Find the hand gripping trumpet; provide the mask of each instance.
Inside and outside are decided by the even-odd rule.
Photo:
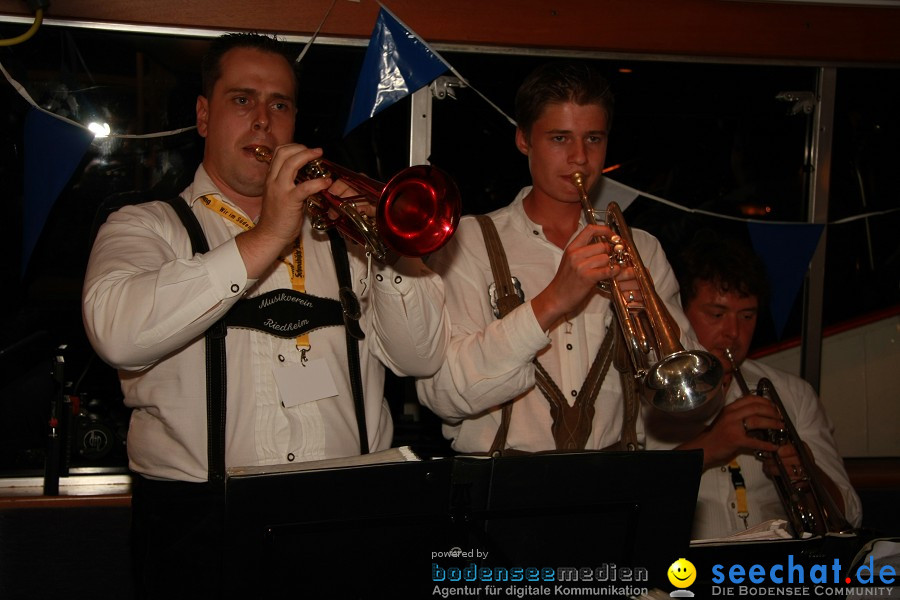
[[[313,228],[321,231],[335,227],[346,237],[362,245],[380,262],[391,262],[389,257],[399,255],[417,257],[429,254],[439,249],[451,238],[457,227],[461,212],[460,196],[455,182],[443,171],[432,165],[419,165],[403,169],[385,184],[323,159],[317,159],[305,165],[298,174],[298,179],[303,181],[323,177],[341,178],[360,194],[355,196],[339,197],[325,191],[308,198],[306,208]],[[255,159],[270,164],[274,153],[264,145],[255,149]],[[364,201],[377,207],[374,221],[356,208],[356,201]],[[335,219],[329,218],[329,209],[338,215]]]
[[[802,466],[790,474],[777,452],[770,458],[775,462],[777,474],[773,479],[778,494],[795,534],[799,537],[803,534],[823,535],[827,533],[849,533],[854,529],[847,521],[824,486],[808,449],[800,438],[771,381],[765,377],[759,380],[755,393],[750,390],[730,350],[726,350],[726,354],[732,365],[732,375],[739,386],[743,396],[756,395],[769,399],[775,406],[785,425],[783,430],[763,430],[759,434],[776,445],[792,444]]]
[[[704,406],[710,401],[721,397],[723,372],[721,364],[715,356],[705,351],[685,350],[679,340],[671,316],[656,292],[650,275],[642,262],[618,204],[611,202],[606,211],[605,222],[616,234],[608,241],[612,246],[611,259],[623,267],[632,266],[642,299],[642,306],[629,306],[615,278],[609,281],[609,294],[635,369],[635,376],[641,381],[644,399],[660,410],[671,413],[687,413]],[[572,179],[580,197],[586,221],[590,224],[598,224],[584,185],[584,173],[574,173]]]

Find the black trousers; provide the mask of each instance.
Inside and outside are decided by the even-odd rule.
[[[226,587],[223,570],[224,514],[224,490],[211,484],[152,480],[136,475],[133,479],[132,504],[132,561],[136,598],[144,600],[183,598],[200,599],[223,598]]]

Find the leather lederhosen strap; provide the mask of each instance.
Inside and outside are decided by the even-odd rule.
[[[641,449],[636,430],[641,405],[638,379],[635,376],[634,366],[627,347],[617,319],[612,319],[617,331],[616,338],[619,342],[615,346],[613,364],[620,375],[620,379],[623,395],[623,425],[620,440],[605,450],[625,450],[632,451]]]
[[[536,384],[549,403],[553,424],[551,428],[557,450],[580,450],[584,448],[591,431],[595,408],[595,401],[613,358],[613,340],[618,339],[614,331],[610,330],[603,342],[573,405],[569,405],[564,395],[537,359],[534,359]],[[475,216],[482,229],[497,293],[497,306],[501,319],[522,302],[515,289],[501,241],[492,220],[484,214]],[[494,456],[502,454],[505,449],[514,402],[510,400],[502,405],[501,422],[489,453]]]

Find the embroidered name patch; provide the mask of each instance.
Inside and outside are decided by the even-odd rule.
[[[345,325],[344,313],[341,303],[337,300],[319,297],[287,289],[281,289],[268,292],[259,296],[239,300],[224,318],[226,326],[253,329],[278,337],[291,338],[324,327]]]

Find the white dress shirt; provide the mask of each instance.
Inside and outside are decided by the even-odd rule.
[[[279,262],[258,280],[249,280],[234,238],[243,229],[197,200],[205,194],[216,194],[242,215],[217,189],[201,165],[192,184],[181,195],[200,222],[212,250],[202,255],[192,255],[188,233],[170,206],[161,201],[126,207],[111,215],[98,234],[87,269],[83,295],[83,319],[89,339],[101,358],[119,370],[126,405],[133,409],[127,442],[130,468],[153,478],[193,481],[207,480],[205,331],[241,298],[292,287],[288,266]],[[284,339],[248,329],[229,328],[227,336],[227,397],[226,466],[268,465],[359,454],[358,431],[348,373],[344,326],[319,328],[309,334],[308,364],[325,365],[334,380],[337,394],[286,408],[274,376],[280,368],[304,374],[295,338]],[[443,303],[443,282],[418,259],[403,258],[390,268],[367,263],[363,249],[348,241],[352,284],[362,306],[360,356],[369,447],[373,451],[389,448],[393,432],[389,408],[383,397],[384,364],[400,375],[431,375],[441,363],[450,332]],[[338,298],[337,276],[327,236],[311,229],[307,218],[301,234],[306,266],[305,293],[325,298]]]
[[[531,188],[523,188],[511,204],[490,214],[504,246],[512,276],[519,281],[526,301],[500,320],[493,314],[490,292],[494,280],[481,229],[474,217],[464,217],[451,243],[428,259],[428,265],[444,279],[447,305],[452,321],[452,338],[445,363],[436,375],[416,382],[420,400],[444,420],[443,431],[455,450],[466,453],[488,451],[501,421],[500,404],[515,397],[506,448],[527,451],[554,450],[549,403],[535,385],[535,368],[531,361],[536,356],[568,399],[573,404],[615,313],[608,300],[593,292],[581,307],[543,332],[529,303],[555,276],[564,252],[546,238],[541,226],[529,220],[521,203]],[[634,241],[659,293],[681,329],[686,347],[697,348],[698,344],[680,307],[677,281],[657,240],[647,232],[632,230]],[[616,442],[621,436],[623,403],[619,373],[611,366],[596,400],[596,411],[586,449],[602,449]]]
[[[812,387],[802,379],[752,360],[745,360],[741,366],[741,371],[751,390],[755,390],[759,380],[764,377],[771,381],[801,440],[807,444],[818,467],[827,474],[840,490],[845,506],[845,517],[853,526],[858,527],[862,518],[860,499],[851,485],[833,437],[833,427]],[[702,474],[692,534],[693,539],[707,539],[727,536],[744,530],[744,522],[737,514],[735,489],[727,465],[708,469]],[[747,525],[750,527],[772,519],[788,519],[772,480],[763,473],[763,463],[750,455],[741,455],[736,458],[745,483],[748,511]],[[741,397],[739,386],[733,381],[726,396],[726,405]],[[658,442],[648,432],[647,449],[669,448],[671,444]]]

